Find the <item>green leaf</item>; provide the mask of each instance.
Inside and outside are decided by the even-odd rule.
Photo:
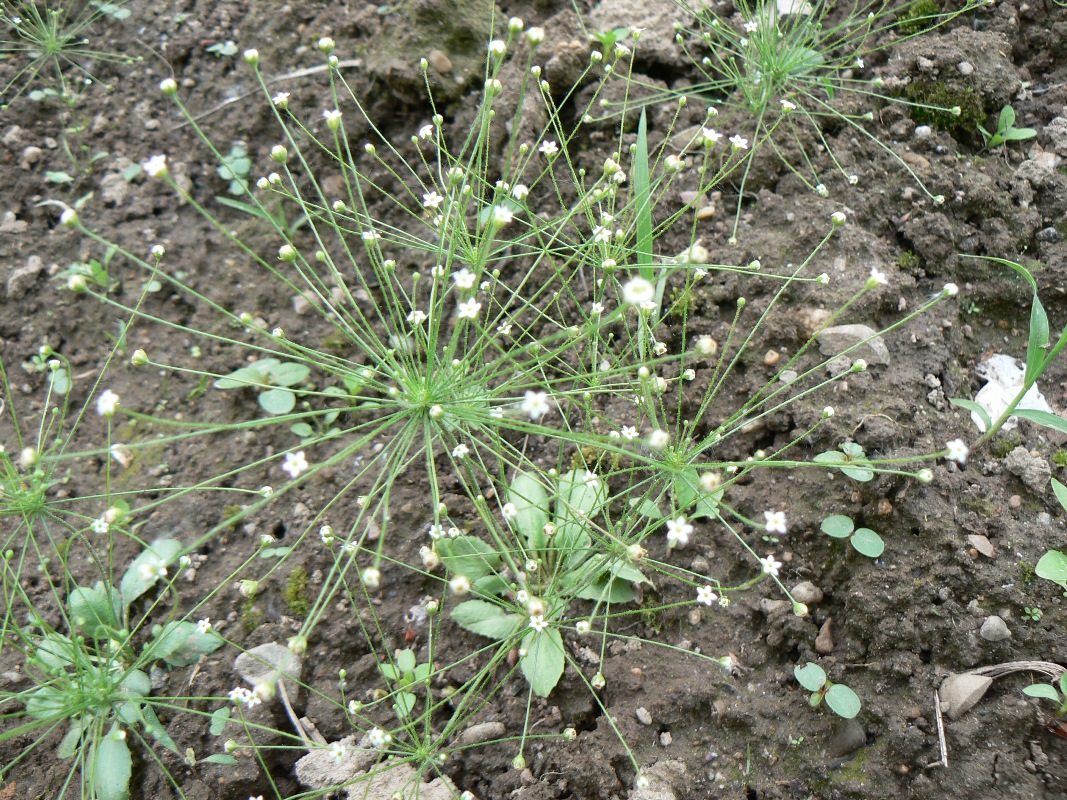
[[[490,546],[476,537],[468,536],[460,536],[455,538],[443,538],[437,541],[437,550],[442,562],[449,571],[455,575],[463,575],[473,582],[488,575],[496,574],[501,556]]]
[[[47,171],[45,174],[46,180],[54,184],[65,185],[73,183],[75,178],[63,171]]]
[[[1067,486],[1052,477],[1051,481],[1055,497],[1063,508],[1067,511]]]
[[[696,468],[686,468],[675,474],[672,480],[672,484],[679,509],[685,512],[690,519],[697,519],[702,517],[714,519],[718,517],[719,503],[723,495],[723,489],[710,493],[704,491]]]
[[[998,121],[998,132],[1005,132],[1012,128],[1016,119],[1016,113],[1010,105],[1005,105],[1001,110]]]
[[[260,683],[276,684],[278,680],[287,679],[294,682],[298,681],[301,669],[301,659],[287,648],[275,642],[270,642],[258,646],[240,654],[235,659],[234,668],[251,686]]]
[[[292,546],[280,546],[282,547],[264,548],[259,553],[259,557],[263,559],[281,558],[289,554],[292,549]]]
[[[378,667],[382,675],[388,680],[395,681],[399,678],[400,673],[395,665],[388,663],[380,663]]]
[[[808,661],[804,667],[794,667],[794,675],[797,681],[807,690],[813,692],[819,692],[825,685],[827,680],[825,671],[818,665]]]
[[[120,693],[121,696],[131,698],[138,701],[142,700],[151,693],[151,681],[148,675],[144,671],[137,669],[128,672],[119,685]]]
[[[270,388],[270,376],[280,363],[279,359],[269,358],[264,358],[254,364],[238,369],[228,376],[217,379],[214,383],[215,387],[221,389],[229,389],[249,387]]]
[[[296,435],[302,438],[308,438],[314,436],[315,432],[311,425],[305,422],[297,422],[291,426],[291,431]]]
[[[649,160],[646,112],[642,107],[638,129],[636,147],[632,171],[634,183],[634,193],[636,204],[636,232],[637,262],[641,276],[650,281],[654,280],[652,247],[653,243]]]
[[[836,538],[846,538],[850,536],[854,529],[854,523],[852,519],[843,515],[833,515],[823,520],[821,524],[821,530],[829,536]]]
[[[453,620],[463,628],[479,635],[496,640],[503,640],[512,636],[524,622],[524,617],[517,614],[507,612],[499,606],[482,600],[469,600],[458,605],[451,613]]]
[[[409,649],[401,650],[397,655],[396,662],[397,666],[401,673],[412,673],[416,666],[416,655]]]
[[[160,722],[152,707],[148,705],[144,705],[142,711],[146,731],[153,737],[153,739],[169,750],[177,754],[179,753],[178,747],[163,725]]]
[[[850,688],[842,684],[833,684],[825,694],[826,705],[839,716],[845,719],[852,719],[858,714],[861,708],[861,701],[857,694]]]
[[[522,640],[522,646],[528,654],[519,661],[521,669],[535,695],[546,698],[561,679],[565,666],[565,656],[562,639],[558,630],[553,627],[540,632],[532,630]]]
[[[1035,292],[1032,302],[1029,336],[1027,348],[1025,376],[1024,380],[1027,385],[1035,381],[1040,374],[1045,360],[1046,352],[1045,347],[1048,343],[1050,337],[1048,318],[1038,297]]]
[[[119,587],[123,604],[127,607],[156,584],[160,578],[157,567],[161,565],[169,567],[175,562],[182,548],[181,543],[173,539],[165,538],[156,541],[134,560],[123,576]]]
[[[845,462],[846,459],[844,454],[838,451],[828,451],[818,454],[814,457],[813,461],[817,463],[831,465],[839,465]]]
[[[307,365],[293,362],[283,362],[278,364],[271,371],[272,382],[278,386],[289,387],[299,384],[306,380],[310,373],[310,369]]]
[[[1067,433],[1067,420],[1057,415],[1045,411],[1030,409],[1017,409],[1012,413],[1016,417],[1030,421],[1057,431],[1063,433]]]
[[[272,415],[282,415],[291,412],[295,406],[296,402],[296,396],[291,390],[282,388],[272,388],[263,392],[258,395],[258,401],[260,406],[268,413]]]
[[[875,474],[873,470],[855,463],[851,465],[842,465],[840,469],[847,476],[859,482],[867,482],[873,479]]]
[[[544,547],[543,529],[549,520],[549,503],[547,489],[534,477],[526,473],[519,473],[509,484],[507,492],[507,500],[516,506],[517,513],[514,519],[515,526],[526,539],[532,549],[539,551]]]
[[[1027,696],[1051,700],[1056,703],[1060,703],[1060,696],[1056,688],[1049,684],[1039,683],[1027,686],[1022,690]]]
[[[221,735],[224,731],[232,713],[231,706],[227,705],[218,709],[211,714],[211,721],[209,729],[210,733],[215,736]]]
[[[188,666],[197,662],[201,656],[212,653],[224,644],[224,640],[215,632],[200,633],[196,624],[189,621],[171,621],[166,624],[158,637],[145,651],[146,656],[163,660],[172,667]]]
[[[122,605],[119,593],[112,587],[106,587],[102,581],[98,581],[92,588],[78,587],[71,591],[69,598],[70,617],[75,626],[89,636],[95,638],[107,638],[111,632],[121,629]]]
[[[566,553],[580,555],[589,546],[590,538],[587,532],[590,526],[590,520],[597,515],[608,498],[608,489],[604,482],[585,469],[567,471],[560,477],[556,505],[556,519],[557,531],[552,544]],[[587,476],[594,476],[587,482]]]
[[[219,754],[213,754],[202,759],[200,759],[200,763],[208,763],[224,765],[233,765],[237,764],[237,760],[232,755],[221,753]]]
[[[409,716],[414,707],[417,699],[413,693],[407,692],[398,692],[394,697],[395,701],[394,705],[399,715],[404,717]]]
[[[1008,141],[1018,141],[1025,140],[1036,137],[1037,133],[1036,129],[1030,128],[1013,128],[1006,132],[1003,138]]]
[[[1035,567],[1035,574],[1042,578],[1059,584],[1067,588],[1067,555],[1057,550],[1050,550],[1041,557]]]
[[[129,784],[132,773],[132,757],[125,738],[120,738],[120,729],[116,724],[107,735],[100,739],[95,750],[92,766],[92,782],[97,800],[129,800]]]
[[[665,516],[658,504],[647,498],[635,499],[630,500],[630,506],[635,509],[639,513],[655,521],[663,520]]]
[[[608,575],[602,575],[591,583],[584,586],[573,595],[577,598],[597,602],[617,604],[632,601],[636,595],[629,581],[618,579],[614,579]]]
[[[69,392],[71,386],[70,373],[64,366],[49,374],[52,389],[55,393],[64,396]]]
[[[953,398],[949,400],[951,404],[965,409],[978,415],[983,424],[983,431],[989,431],[992,427],[992,422],[985,408],[976,402],[960,398]]]
[[[78,722],[72,722],[71,726],[61,741],[56,751],[57,757],[64,760],[73,757],[77,752],[81,745],[81,739],[83,731],[82,725]]]
[[[884,542],[878,533],[868,528],[858,528],[849,541],[857,551],[863,555],[873,559],[881,556],[885,548]]]
[[[479,597],[490,598],[503,595],[511,588],[510,583],[501,576],[497,574],[491,574],[478,579],[472,582],[472,593]]]

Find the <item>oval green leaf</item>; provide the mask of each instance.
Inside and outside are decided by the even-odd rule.
[[[1046,699],[1059,703],[1061,698],[1055,687],[1048,684],[1043,684],[1039,683],[1030,685],[1024,688],[1023,693],[1031,697]]]
[[[833,515],[823,520],[821,526],[821,530],[829,536],[836,538],[846,538],[851,535],[854,530],[854,523],[852,519],[843,515]]]
[[[794,675],[798,682],[807,690],[813,692],[819,691],[826,684],[826,673],[821,667],[809,661],[804,667],[794,667]]]
[[[834,684],[825,694],[826,705],[839,716],[845,719],[852,719],[858,714],[861,708],[861,701],[857,694],[850,688],[842,684]]]
[[[881,556],[885,548],[884,542],[878,533],[868,528],[859,528],[855,532],[850,541],[852,545],[857,551],[863,555],[873,559]]]
[[[527,651],[526,656],[521,659],[520,664],[523,673],[535,695],[546,698],[557,684],[563,673],[565,665],[565,655],[562,641],[559,631],[553,627],[541,632],[531,631],[522,639],[522,645]]]

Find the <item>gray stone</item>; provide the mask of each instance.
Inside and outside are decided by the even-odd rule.
[[[939,690],[939,698],[943,711],[950,720],[956,720],[976,704],[984,695],[992,683],[992,678],[971,673],[950,674],[943,682]]]
[[[824,597],[823,591],[812,583],[807,580],[798,584],[791,589],[791,594],[796,601],[810,605],[817,605],[823,601]]]
[[[835,356],[855,346],[847,355],[852,361],[863,359],[869,364],[889,364],[890,358],[888,349],[883,341],[877,337],[877,332],[868,326],[860,324],[849,324],[835,326],[825,329],[816,336],[821,352],[827,356]]]
[[[484,743],[493,739],[498,739],[504,736],[506,729],[505,725],[501,722],[497,721],[491,721],[473,725],[464,730],[458,739],[459,746],[467,746]]]
[[[688,796],[692,780],[685,763],[679,760],[658,761],[643,772],[644,776],[648,781],[648,786],[642,787],[636,787],[630,792],[629,800],[676,800],[679,792]]]
[[[24,265],[13,270],[7,279],[6,288],[8,300],[17,300],[23,297],[35,284],[44,269],[43,259],[36,255],[30,255]]]
[[[369,737],[364,736],[357,746],[356,734],[343,738],[337,743],[345,748],[342,758],[337,758],[333,750],[326,748],[312,750],[296,762],[295,771],[297,779],[303,786],[316,790],[338,785],[351,781],[357,774],[370,768],[381,754],[370,743]]]
[[[641,724],[647,726],[651,725],[653,721],[651,714],[645,707],[638,707],[635,712],[635,715]]]
[[[1044,129],[1044,135],[1047,139],[1052,149],[1059,155],[1063,157],[1067,157],[1067,117],[1058,116],[1051,121]]]
[[[997,642],[1010,639],[1012,635],[1005,621],[999,615],[990,615],[984,621],[979,631],[979,635],[986,641]]]
[[[415,769],[405,762],[386,762],[369,775],[361,774],[356,776],[357,782],[346,787],[346,797],[350,800],[414,800],[453,800],[460,795],[459,791],[447,776],[439,776],[427,783],[420,783]]]
[[[1037,493],[1043,492],[1051,477],[1051,469],[1047,461],[1041,457],[1032,455],[1026,448],[1020,445],[1012,450],[1005,459],[1005,467],[1012,474],[1016,476],[1029,488]]]

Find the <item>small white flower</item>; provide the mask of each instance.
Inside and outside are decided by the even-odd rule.
[[[828,419],[834,416],[835,412],[833,407],[828,406],[823,408],[822,415],[823,417]]]
[[[666,525],[667,529],[666,537],[668,542],[668,547],[672,548],[677,547],[682,548],[688,544],[690,535],[694,529],[692,525],[686,520],[685,516],[679,515],[678,517],[668,520]]]
[[[943,288],[943,292],[946,296],[953,297],[957,295],[959,290],[956,284],[952,283],[947,283]]]
[[[458,307],[458,315],[459,319],[476,319],[483,304],[473,299],[468,300],[460,303]]]
[[[821,285],[826,285],[829,283],[830,279],[827,273],[822,273],[816,277],[815,281]]]
[[[527,32],[526,37],[528,44],[533,48],[535,48],[543,42],[545,37],[545,30],[541,27],[533,27]]]
[[[372,230],[364,231],[361,234],[362,239],[366,242],[371,242],[380,240],[381,238],[380,234]]]
[[[796,110],[797,107],[796,104],[786,99],[781,99],[780,102],[783,111],[789,111]]]
[[[492,223],[494,227],[502,227],[512,222],[514,215],[511,209],[502,205],[498,205],[493,208],[492,217]]]
[[[928,468],[920,469],[916,474],[916,477],[922,484],[931,484],[934,476],[932,470]]]
[[[425,208],[432,209],[436,209],[440,207],[444,201],[444,197],[435,191],[431,191],[423,194],[423,204]]]
[[[583,481],[586,487],[590,489],[595,490],[599,487],[600,483],[599,475],[591,471],[586,471],[582,478]]]
[[[594,227],[592,231],[593,235],[594,241],[598,243],[606,243],[610,241],[611,235],[611,229],[600,225]]]
[[[327,126],[330,130],[335,131],[339,128],[343,114],[338,109],[327,109],[322,112],[323,117],[326,121]]]
[[[538,151],[550,159],[559,153],[559,149],[555,141],[551,140],[546,140],[539,146]]]
[[[391,735],[379,728],[375,727],[367,734],[370,744],[374,747],[380,749],[392,741]]]
[[[661,450],[669,444],[670,438],[669,434],[665,431],[657,428],[651,432],[648,438],[648,446],[652,449],[657,450]]]
[[[158,154],[152,156],[142,164],[142,168],[146,174],[153,178],[160,178],[167,175],[167,170],[166,155]]]
[[[529,188],[523,184],[518,184],[511,190],[512,197],[521,202],[529,195]]]
[[[495,39],[489,43],[489,52],[492,56],[499,57],[503,56],[506,52],[506,44],[503,40]]]
[[[748,139],[739,135],[734,135],[729,138],[730,144],[734,150],[747,150],[749,147]]]
[[[730,604],[729,598],[725,596],[719,596],[718,603],[721,608],[727,608]]]
[[[464,267],[453,275],[453,279],[457,287],[461,289],[472,289],[477,279],[476,275]]]
[[[624,302],[633,305],[640,305],[649,301],[654,301],[655,295],[655,289],[651,282],[641,277],[635,277],[626,282],[622,288]]]
[[[544,631],[549,627],[549,623],[544,618],[542,614],[537,614],[530,617],[529,627],[539,633]]]
[[[455,458],[463,458],[469,455],[470,451],[469,447],[464,443],[459,443],[452,451],[452,456]]]
[[[211,623],[210,618],[203,618],[197,622],[197,630],[199,634],[206,634],[212,631],[213,627]]]
[[[850,185],[854,185],[858,184],[859,180],[858,175],[850,174],[847,179]]]
[[[865,63],[863,57],[857,57],[855,60],[855,67],[859,69],[864,68]]]
[[[706,585],[697,589],[697,602],[698,602],[710,607],[718,598],[718,596],[710,585]]]
[[[96,406],[97,414],[110,418],[115,414],[120,402],[119,395],[109,389],[98,395]]]
[[[427,318],[426,313],[418,309],[414,309],[407,316],[407,321],[414,325],[421,325]]]
[[[550,411],[551,407],[549,402],[547,392],[528,390],[524,394],[524,398],[520,406],[520,410],[524,413],[528,415],[531,420],[538,420]]]
[[[331,754],[337,763],[340,763],[343,759],[347,749],[339,742],[333,742],[330,746],[330,750]]]
[[[295,479],[309,468],[304,451],[286,453],[284,459],[281,469]]]
[[[621,437],[627,440],[632,440],[638,438],[638,432],[636,426],[622,426],[621,431]]]
[[[471,588],[471,582],[466,576],[458,575],[451,579],[449,583],[449,587],[453,594],[459,596],[463,596],[469,593]]]
[[[836,211],[831,214],[831,221],[834,227],[838,227],[842,225],[846,222],[847,218],[845,214],[839,211]]]
[[[581,620],[576,623],[576,631],[578,634],[583,636],[588,634],[591,630],[591,623],[587,620]]]
[[[380,587],[381,579],[381,574],[380,570],[374,567],[369,567],[361,573],[361,579],[367,589],[374,590],[378,589]]]
[[[168,573],[166,565],[163,561],[157,558],[148,561],[140,565],[138,572],[139,576],[144,580],[153,580],[166,577]]]
[[[785,512],[780,511],[765,511],[764,515],[766,522],[765,528],[768,533],[777,533],[783,535],[787,533],[787,525]]]
[[[511,502],[506,502],[502,508],[502,512],[505,519],[512,520],[518,515],[518,510],[515,504]]]
[[[164,95],[171,96],[175,94],[178,87],[176,81],[172,78],[166,78],[161,81],[159,86],[160,90]]]
[[[816,193],[820,196],[825,198],[829,196],[829,191],[824,184],[820,183],[815,188]]]
[[[753,20],[746,22],[743,26],[746,31],[750,33],[753,33],[759,29],[759,23]]]
[[[109,532],[110,524],[103,516],[93,521],[90,526],[91,530],[98,535],[103,535]]]
[[[433,524],[429,526],[428,533],[431,539],[436,540],[440,539],[444,534],[444,528],[439,524]]]
[[[255,48],[244,50],[243,57],[246,63],[255,66],[259,61],[259,52]]]
[[[335,540],[334,532],[331,526],[327,525],[321,526],[319,531],[320,539],[325,545],[329,546],[333,544]]]
[[[604,310],[604,305],[599,302],[594,302],[590,308],[590,314],[595,317],[603,314]]]
[[[969,455],[969,448],[962,439],[957,438],[946,443],[946,451],[945,458],[956,461],[961,464],[965,463]]]
[[[157,244],[152,247],[150,251],[151,256],[158,259],[163,257],[166,251],[163,245]]]
[[[281,109],[287,109],[291,95],[289,92],[277,92],[272,98],[272,103],[277,107]]]
[[[673,154],[671,154],[665,157],[665,169],[669,172],[679,172],[683,170],[685,166],[683,159]]]
[[[777,577],[782,564],[774,558],[774,554],[768,554],[765,558],[759,559],[762,568],[762,572]]]

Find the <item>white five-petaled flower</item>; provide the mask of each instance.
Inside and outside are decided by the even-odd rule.
[[[752,33],[758,30],[760,24],[754,20],[750,20],[742,25],[747,32]]]
[[[555,140],[544,140],[537,150],[547,157],[551,158],[560,152]]]
[[[766,521],[765,528],[768,533],[777,533],[783,535],[787,533],[787,525],[785,512],[780,511],[765,511],[764,516]]]
[[[772,575],[774,577],[778,576],[782,563],[776,560],[773,554],[768,554],[765,558],[759,559],[763,573]]]
[[[668,546],[672,548],[677,547],[681,548],[688,544],[690,535],[694,530],[693,526],[689,523],[683,515],[679,515],[678,517],[668,520],[666,525]]]
[[[662,450],[669,444],[670,440],[669,432],[657,428],[650,433],[647,442],[649,447],[655,450]]]
[[[457,459],[465,457],[469,455],[470,451],[469,447],[464,443],[459,443],[452,451],[452,456]]]
[[[346,748],[339,742],[333,742],[330,747],[331,754],[337,763],[341,762],[345,756]]]
[[[539,633],[544,631],[549,627],[549,623],[547,622],[542,614],[535,614],[530,617],[529,627]]]
[[[969,455],[969,448],[962,439],[957,438],[946,443],[946,458],[957,462],[961,464],[965,463]]]
[[[628,304],[641,306],[643,304],[650,301],[654,301],[655,295],[655,288],[652,283],[645,279],[640,277],[636,277],[631,279],[622,287],[623,299]]]
[[[432,137],[434,133],[434,129],[432,125],[427,124],[421,127],[418,133],[418,138],[425,140]]]
[[[228,693],[230,700],[236,704],[244,704],[249,710],[262,703],[261,699],[255,692],[243,687],[237,687]]]
[[[444,197],[435,191],[431,191],[423,194],[423,204],[425,208],[432,209],[436,209],[440,207],[444,201]]]
[[[428,533],[431,539],[436,540],[440,539],[444,534],[444,528],[439,524],[433,524],[429,526]]]
[[[458,317],[461,319],[476,319],[483,304],[473,299],[468,300],[460,303],[458,307]]]
[[[380,240],[381,237],[380,234],[372,230],[370,230],[361,232],[361,236],[364,241],[369,242]]]
[[[520,407],[521,411],[527,414],[531,420],[538,420],[551,410],[547,393],[542,391],[527,390]]]
[[[611,236],[611,232],[610,228],[598,225],[594,227],[592,231],[593,235],[594,241],[598,243],[606,243],[610,241]]]
[[[627,440],[632,440],[638,438],[638,432],[636,426],[627,426],[623,425],[621,429],[621,437]]]
[[[453,279],[457,287],[461,289],[472,289],[478,277],[466,268],[463,268],[453,275]]]
[[[198,633],[202,634],[206,634],[210,632],[213,628],[211,623],[210,618],[203,618],[197,622],[197,629]]]
[[[704,146],[712,146],[718,143],[723,138],[723,134],[712,128],[702,128],[702,138]]]
[[[887,285],[888,281],[885,273],[876,268],[872,268],[868,282],[869,284],[880,285]]]
[[[779,101],[781,106],[784,111],[789,111],[796,110],[797,107],[796,104],[789,100],[783,98]]]
[[[98,535],[102,535],[108,533],[110,526],[109,522],[104,517],[100,517],[92,522],[90,526],[91,530]]]
[[[529,188],[523,184],[518,184],[513,187],[511,193],[513,198],[521,202],[523,200],[529,195]]]
[[[710,607],[718,598],[717,594],[715,593],[710,585],[706,585],[697,589],[697,602],[698,602]]]
[[[511,502],[506,502],[502,508],[502,512],[505,519],[512,520],[518,515],[518,510],[516,505]]]
[[[96,409],[98,414],[109,418],[114,415],[120,403],[119,395],[111,390],[107,389],[97,397]]]
[[[590,308],[590,312],[592,316],[600,316],[604,311],[604,305],[599,302],[594,302]]]
[[[304,451],[286,453],[281,469],[289,474],[291,478],[295,479],[310,467],[305,457]]]
[[[380,748],[391,742],[392,738],[390,734],[379,728],[375,727],[366,734],[371,745],[376,748]]]
[[[407,316],[407,321],[414,325],[419,325],[427,319],[426,313],[418,309],[413,309]]]
[[[493,208],[492,217],[492,222],[495,227],[501,227],[511,223],[514,217],[513,211],[505,205],[498,205]]]
[[[342,113],[337,109],[325,109],[322,113],[323,117],[326,121],[327,126],[332,130],[337,130],[340,124],[342,117]]]
[[[739,135],[734,135],[729,138],[732,147],[736,150],[747,150],[749,146],[748,139]]]
[[[818,195],[825,198],[829,196],[829,191],[825,185],[821,183],[816,185],[815,190]]]
[[[290,96],[291,96],[289,92],[277,92],[272,98],[272,102],[277,108],[285,109],[288,107]]]
[[[167,169],[166,156],[162,154],[158,154],[152,156],[142,164],[142,168],[146,174],[153,178],[161,178],[167,174]]]

